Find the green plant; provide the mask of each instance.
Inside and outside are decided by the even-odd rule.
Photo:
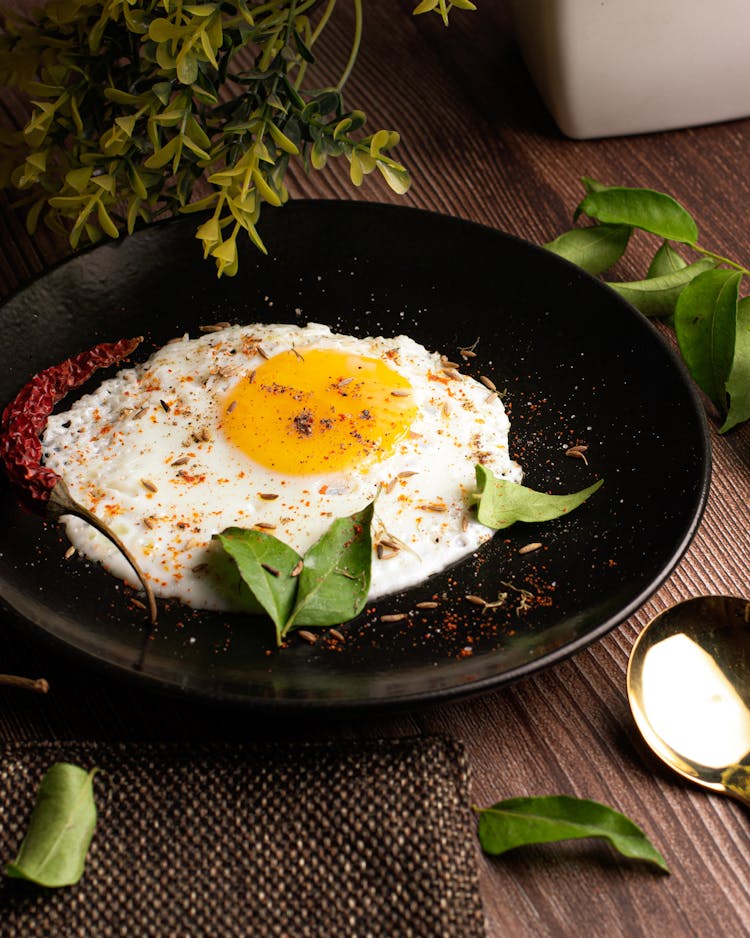
[[[237,236],[242,230],[264,251],[257,227],[263,203],[279,206],[288,198],[284,180],[290,158],[302,159],[306,168],[322,169],[330,156],[349,160],[351,181],[356,185],[377,168],[394,191],[404,194],[410,183],[407,169],[389,154],[399,142],[399,133],[382,129],[365,135],[365,113],[344,107],[342,91],[354,65],[362,38],[363,2],[353,0],[355,26],[351,54],[335,87],[312,89],[305,86],[316,45],[338,0],[229,0],[189,3],[178,0],[51,0],[31,18],[7,17],[0,40],[0,83],[28,94],[32,113],[23,129],[0,136],[0,184],[19,190],[31,233],[40,221],[68,235],[72,247],[133,231],[138,221],[149,222],[173,212],[210,212],[197,231],[206,256],[215,259],[219,275],[237,273]],[[437,12],[446,23],[451,8],[475,9],[470,0],[423,0],[413,12]]]
[[[648,317],[665,319],[674,329],[679,349],[690,375],[712,403],[720,422],[719,432],[724,433],[750,419],[750,297],[742,296],[750,269],[699,244],[698,226],[690,213],[670,195],[650,189],[604,185],[588,177],[582,177],[585,194],[573,217],[587,216],[595,224],[566,231],[544,247],[596,275],[605,272],[625,254],[633,230],[661,239],[644,279],[630,282],[611,281],[607,284]],[[681,254],[684,249],[699,257],[689,263]]]

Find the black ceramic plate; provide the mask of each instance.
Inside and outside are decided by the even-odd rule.
[[[270,624],[226,615],[191,612],[175,603],[161,605],[157,635],[144,644],[145,621],[119,582],[84,560],[65,561],[62,531],[22,511],[5,485],[0,504],[0,595],[11,612],[66,646],[142,680],[211,697],[286,708],[406,704],[492,688],[551,665],[600,637],[642,604],[676,564],[696,530],[710,480],[707,434],[702,410],[682,367],[649,322],[600,283],[543,250],[488,228],[433,214],[391,206],[335,202],[298,202],[264,215],[263,233],[270,255],[243,248],[239,276],[217,280],[213,266],[202,261],[192,218],[160,225],[86,253],[53,270],[12,298],[1,310],[0,401],[8,401],[32,374],[97,342],[143,333],[148,351],[173,336],[216,321],[320,321],[349,334],[405,334],[451,357],[479,337],[476,358],[465,364],[469,373],[490,375],[506,395],[512,426],[511,448],[533,488],[571,492],[603,476],[605,486],[571,517],[536,526],[517,524],[499,534],[479,554],[410,591],[381,600],[345,629],[344,643],[322,638],[314,647],[298,639],[281,652],[272,651]],[[464,599],[470,593],[492,600],[507,592],[507,605],[486,613]],[[571,442],[587,442],[588,465],[563,453]],[[519,555],[518,548],[530,541],[543,541],[543,550]],[[437,595],[439,608],[420,612],[415,604]],[[393,612],[409,612],[409,619],[394,623],[380,619]]]

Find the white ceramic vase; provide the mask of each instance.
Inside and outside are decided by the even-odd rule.
[[[670,129],[750,116],[750,0],[510,0],[517,40],[530,72],[556,123],[565,134],[574,138],[600,137]]]

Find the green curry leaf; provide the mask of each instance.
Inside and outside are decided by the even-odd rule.
[[[736,334],[734,353],[731,369],[726,384],[726,389],[729,399],[729,408],[725,421],[719,431],[723,433],[750,418],[750,298],[746,297],[739,301],[737,311]]]
[[[323,626],[341,623],[356,617],[364,607],[370,586],[372,553],[371,525],[374,505],[370,503],[363,510],[345,518],[337,519],[316,543],[305,554],[304,565],[300,574],[296,604],[283,629],[284,635],[294,629],[304,626]]]
[[[554,842],[571,839],[594,838],[605,839],[624,856],[645,861],[654,865],[664,872],[668,872],[667,864],[660,852],[653,846],[642,830],[624,815],[607,806],[594,801],[560,795],[506,799],[479,811],[478,836],[483,850],[488,854],[497,855],[524,845]]]
[[[277,642],[281,641],[283,627],[294,606],[297,589],[297,579],[293,573],[301,558],[291,547],[269,534],[260,530],[229,527],[216,536],[221,547],[234,561],[241,578],[257,601],[273,621],[276,628]]]
[[[575,220],[585,213],[600,225],[564,233],[544,246],[591,272],[601,270],[613,245],[608,243],[607,232],[613,235],[621,227],[659,236],[664,239],[651,260],[645,279],[628,282],[608,282],[609,286],[646,316],[662,318],[675,329],[681,354],[692,377],[713,402],[722,421],[719,432],[723,433],[750,419],[750,307],[740,294],[748,292],[744,278],[750,276],[749,267],[698,244],[698,227],[688,211],[671,196],[651,189],[607,186],[585,175],[581,180],[586,194],[574,212]],[[698,258],[690,264],[672,245],[672,241],[683,244]],[[602,242],[593,233],[604,228]]]
[[[694,220],[684,207],[668,194],[645,188],[631,188],[615,186],[590,189],[579,205],[577,211],[603,223],[635,227],[670,240],[694,245],[698,239],[698,229]]]
[[[97,815],[93,792],[93,778],[96,770],[87,771],[73,764],[61,762],[51,766],[42,779],[27,831],[15,860],[6,866],[6,873],[9,877],[27,880],[46,887],[59,887],[73,885],[79,881],[83,873],[86,857],[94,832]]]
[[[682,355],[694,379],[722,414],[726,414],[726,385],[733,363],[736,332],[738,294],[741,277],[739,272],[723,269],[704,272],[685,288],[678,301],[675,312],[675,330]]]
[[[676,273],[688,266],[686,261],[682,257],[672,246],[669,241],[664,241],[655,254],[648,269],[647,278],[655,278],[671,274]]]
[[[700,274],[715,267],[717,262],[709,258],[702,258],[679,270],[639,281],[625,282],[608,282],[608,285],[645,315],[651,317],[665,317],[673,314],[679,297],[683,289]]]
[[[624,225],[607,225],[603,224],[584,228],[576,228],[564,233],[554,240],[544,245],[548,250],[581,267],[592,274],[598,274],[606,270],[619,260],[626,249],[632,228]]]
[[[479,497],[477,508],[477,517],[480,523],[496,530],[506,528],[517,521],[530,522],[540,522],[554,519],[569,513],[582,504],[602,486],[603,480],[598,481],[592,485],[580,491],[564,495],[552,495],[537,491],[506,479],[498,478],[486,467],[477,464],[476,469],[477,486]]]

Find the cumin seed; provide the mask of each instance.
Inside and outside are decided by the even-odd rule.
[[[158,490],[157,486],[150,480],[146,479],[140,479],[141,483],[144,488],[153,493],[157,492]]]
[[[339,641],[344,641],[345,639],[343,634],[338,630],[334,628],[330,628],[328,633],[331,637]]]
[[[160,399],[159,403],[162,408],[166,413],[170,413],[171,408],[168,402],[167,402],[162,399]]]
[[[419,509],[428,511],[436,513],[442,513],[448,510],[446,506],[442,504],[436,503],[419,504],[418,507]]]
[[[459,347],[459,352],[461,356],[467,358],[472,358],[477,356],[475,350],[480,340],[480,337],[477,338],[472,345],[465,347]]]
[[[172,462],[170,466],[175,467],[186,465],[189,461],[189,456],[181,456]]]
[[[457,363],[449,360],[446,355],[441,355],[441,363],[444,369],[445,368],[459,369],[459,363]]]
[[[301,558],[292,570],[290,575],[293,577],[299,576],[302,571],[304,564],[303,560]]]
[[[391,396],[400,397],[405,397],[410,396],[411,392],[412,391],[406,390],[397,389],[390,392]]]
[[[380,616],[380,622],[395,622],[402,621],[408,618],[408,615],[405,613],[397,613],[393,614],[386,614]]]
[[[409,478],[419,473],[415,471],[403,471],[398,474],[396,478]]]
[[[400,549],[400,545],[387,537],[383,537],[380,541],[381,545],[392,550],[399,551]]]
[[[64,559],[67,560],[71,559],[74,555],[76,551],[75,545],[70,545],[66,551],[65,550]]]
[[[142,407],[134,413],[131,418],[133,420],[137,419],[143,415],[146,411],[147,407]]]
[[[277,526],[275,524],[264,522],[259,522],[254,525],[254,527],[265,530],[275,530]]]
[[[423,609],[434,609],[439,607],[439,603],[434,601],[424,601],[416,604],[416,608]]]
[[[267,360],[270,356],[263,348],[259,343],[256,347],[256,352],[263,358]]]
[[[136,598],[132,596],[129,601],[131,605],[142,610],[144,610],[147,608],[145,604]]]
[[[455,380],[461,380],[463,376],[454,368],[443,368],[443,374]]]
[[[377,543],[376,548],[376,554],[377,558],[382,560],[384,556],[384,549],[382,543]]]
[[[227,414],[229,414],[233,413],[236,408],[238,404],[238,400],[233,400],[229,405],[227,408]]]
[[[472,594],[465,595],[465,599],[472,604],[476,605],[487,606],[488,604],[486,600],[479,596]]]
[[[143,520],[144,525],[149,529],[152,529],[155,525],[156,519],[151,516],[146,516]]]
[[[217,332],[229,327],[231,323],[225,322],[217,322],[219,323],[209,324],[199,326],[199,331],[203,333],[212,333]]]
[[[494,400],[499,397],[499,393],[496,391],[492,391],[485,399],[484,403],[485,405],[490,403]]]
[[[532,542],[525,545],[518,549],[518,554],[525,554],[533,552],[539,549],[543,546],[541,542]]]
[[[205,573],[208,569],[208,563],[201,563],[192,567],[192,572],[198,574]]]
[[[565,455],[569,457],[581,459],[585,465],[588,465],[588,461],[585,454],[588,449],[588,445],[581,444],[569,448],[565,451]]]
[[[280,571],[276,568],[266,563],[261,563],[262,568],[266,570],[271,576],[277,577],[280,575]]]
[[[317,635],[307,630],[298,630],[297,633],[303,640],[310,644],[315,644],[318,639]]]
[[[276,493],[259,493],[259,497],[263,500],[271,501],[276,499],[280,496]]]

